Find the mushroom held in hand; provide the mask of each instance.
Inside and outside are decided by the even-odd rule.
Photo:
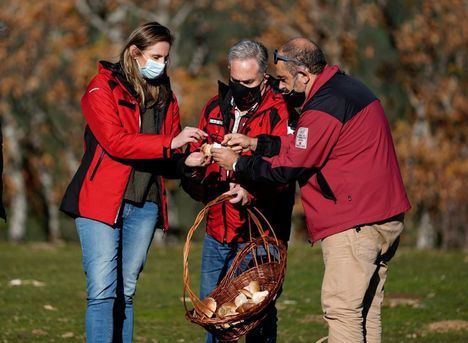
[[[217,143],[210,144],[206,143],[202,145],[200,149],[203,154],[207,157],[211,157],[211,148],[221,148],[222,146],[221,144]]]

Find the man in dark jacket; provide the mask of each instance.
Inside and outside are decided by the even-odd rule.
[[[6,220],[6,213],[3,204],[3,177],[2,179],[3,173],[3,139],[1,127],[1,122],[0,125],[0,180],[0,218],[2,218]]]
[[[379,100],[365,85],[341,72],[337,66],[328,66],[323,53],[317,45],[305,38],[297,38],[286,43],[274,56],[281,89],[290,92],[305,92],[305,99],[295,133],[281,138],[264,135],[254,138],[237,135],[229,135],[225,139],[228,145],[234,146],[238,145],[256,151],[253,156],[237,156],[228,149],[213,149],[212,154],[215,161],[228,170],[234,170],[236,178],[264,182],[285,183],[295,180],[299,181],[308,229],[312,240],[321,242],[325,268],[322,290],[322,305],[329,328],[328,342],[380,342],[381,330],[380,312],[388,262],[395,252],[403,225],[403,216],[410,208],[402,180],[388,122]]]

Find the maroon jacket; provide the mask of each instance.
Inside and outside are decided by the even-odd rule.
[[[128,181],[132,168],[132,164],[140,160],[168,159],[173,153],[170,148],[172,140],[180,131],[179,108],[174,94],[161,117],[158,130],[160,134],[140,134],[141,121],[139,105],[136,96],[122,75],[117,65],[102,61],[99,65],[99,72],[90,83],[81,101],[82,109],[87,125],[85,129],[85,151],[79,167],[66,191],[61,206],[61,210],[73,217],[84,217],[103,222],[109,225],[114,225],[117,220]],[[162,220],[164,228],[168,227],[166,204],[166,194],[161,176],[159,182],[160,187]]]
[[[250,192],[252,205],[260,209],[272,225],[278,237],[285,241],[289,239],[292,209],[294,202],[294,185],[278,185],[272,189],[271,185],[261,185],[246,181],[240,184]],[[282,95],[274,92],[269,85],[261,101],[256,109],[241,118],[237,132],[253,137],[263,134],[270,134],[276,136],[287,134],[288,118],[288,111]],[[248,227],[245,208],[226,202],[210,207],[207,218],[206,227],[207,233],[220,242],[244,241],[247,237]],[[232,132],[234,121],[234,110],[231,101],[232,97],[228,86],[219,82],[219,94],[208,101],[201,114],[198,127],[208,133],[208,143],[222,142],[225,134]],[[229,174],[214,162],[207,167],[188,173],[182,183],[185,190],[195,199],[206,203],[229,190],[229,182],[236,182],[232,172]],[[200,144],[191,144],[191,151],[196,150]]]
[[[332,67],[326,66],[323,72],[319,75],[305,102],[294,134],[277,138],[269,136],[260,136],[255,156],[240,158],[236,165],[236,177],[258,181],[287,183],[294,179],[299,181],[308,229],[312,240],[315,241],[359,225],[379,222],[409,210],[410,206],[402,180],[388,122],[380,102],[365,85],[339,71],[337,66]],[[271,157],[265,159],[261,155]]]

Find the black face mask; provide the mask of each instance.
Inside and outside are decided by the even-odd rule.
[[[283,93],[283,96],[285,100],[288,105],[294,108],[301,107],[303,104],[305,100],[305,92],[297,92],[293,90],[287,93]]]
[[[233,97],[236,105],[241,111],[245,111],[251,108],[257,103],[259,103],[261,99],[261,89],[260,91],[261,82],[258,86],[249,88],[239,83],[229,80],[229,86],[232,92]]]

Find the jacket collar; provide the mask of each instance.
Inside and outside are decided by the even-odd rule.
[[[264,94],[262,95],[260,103],[252,113],[253,116],[257,115],[273,107],[279,102],[284,100],[282,95],[279,91],[275,89],[275,83],[276,79],[270,76],[267,82],[266,88]],[[232,93],[230,87],[222,81],[218,81],[218,94],[219,102],[220,106],[224,106],[226,109],[230,110],[232,106]]]
[[[100,61],[98,67],[99,73],[110,73],[113,77],[119,81],[119,82],[127,92],[135,98],[138,98],[138,95],[131,83],[127,79],[120,63],[113,63],[106,61]],[[170,80],[166,73],[159,78],[157,82],[163,84],[167,84],[170,90]]]
[[[302,108],[306,105],[311,98],[316,94],[319,89],[333,77],[336,73],[340,72],[340,68],[337,65],[331,66],[326,65],[321,73],[317,75],[317,77],[314,84],[313,85],[302,106]]]

